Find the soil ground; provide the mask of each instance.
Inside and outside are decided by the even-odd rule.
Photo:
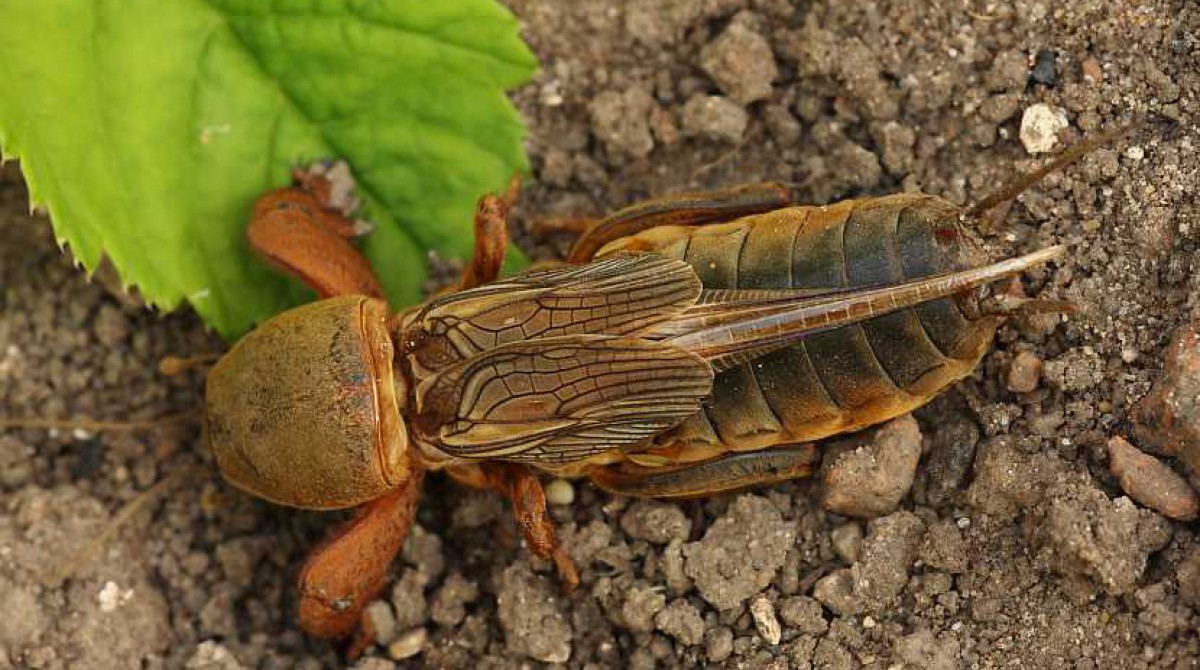
[[[549,662],[568,667],[894,668],[1191,668],[1200,665],[1196,593],[1200,556],[1194,528],[1132,505],[1107,472],[1106,438],[1129,434],[1128,411],[1159,374],[1163,344],[1200,301],[1200,160],[1200,9],[1192,2],[789,2],[780,0],[510,1],[543,68],[514,98],[530,125],[533,171],[518,218],[602,213],[648,196],[772,179],[795,183],[808,203],[916,189],[965,204],[1039,162],[1018,138],[1026,108],[1045,102],[1069,121],[1058,145],[1138,117],[1162,118],[1035,187],[979,232],[998,257],[1063,242],[1073,250],[1064,263],[1028,275],[1026,291],[1073,301],[1081,310],[1069,319],[1026,319],[1006,325],[978,373],[918,413],[924,452],[914,488],[895,512],[865,524],[824,512],[808,481],[683,505],[633,503],[576,483],[573,503],[552,510],[584,579],[575,594],[560,594],[550,568],[523,551],[502,500],[433,478],[396,578],[375,610],[395,644],[371,649],[358,667],[518,668]],[[341,668],[336,652],[295,629],[293,579],[304,554],[338,515],[299,513],[251,499],[222,484],[190,421],[137,432],[16,430],[0,434],[0,668]],[[0,187],[0,399],[7,415],[135,420],[196,411],[201,377],[157,375],[160,357],[221,350],[191,313],[160,316],[126,304],[83,276],[54,244],[44,217],[30,216],[17,169],[7,166]],[[94,552],[89,545],[123,506],[161,481],[168,487]],[[1045,369],[1033,392],[1007,390],[1010,363],[1021,351],[1035,355]],[[570,236],[542,236],[521,228],[517,237],[538,257],[560,254]],[[74,561],[70,580],[55,580]]]

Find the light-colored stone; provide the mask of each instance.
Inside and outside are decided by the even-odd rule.
[[[1027,152],[1031,154],[1045,153],[1053,150],[1058,143],[1058,133],[1068,127],[1069,122],[1064,111],[1043,103],[1037,103],[1027,108],[1023,113],[1019,133],[1019,137]]]

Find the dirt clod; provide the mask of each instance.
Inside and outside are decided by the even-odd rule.
[[[711,662],[716,663],[724,662],[733,653],[733,633],[728,627],[720,626],[708,630],[704,637],[706,658]]]
[[[692,578],[701,596],[718,610],[726,610],[741,606],[745,601],[768,585],[779,570],[794,539],[794,528],[784,521],[778,509],[762,496],[744,495],[736,499],[727,513],[711,525],[701,540],[683,545],[686,574]]]
[[[1016,355],[1010,364],[1007,375],[1006,385],[1009,390],[1015,393],[1030,393],[1036,389],[1040,380],[1042,369],[1042,361],[1037,355],[1030,352],[1021,352]]]
[[[599,94],[589,105],[593,132],[614,154],[638,158],[646,156],[654,146],[649,124],[650,112],[655,102],[648,92],[640,88],[633,88],[623,92],[607,91]]]
[[[831,446],[823,458],[821,469],[821,504],[827,510],[841,515],[869,518],[885,515],[895,510],[912,485],[921,453],[921,435],[917,423],[909,414],[884,425],[863,438]]]
[[[634,503],[621,518],[621,526],[627,535],[633,538],[642,539],[657,544],[666,544],[676,539],[685,540],[690,533],[691,522],[677,505],[667,504],[651,500],[641,500]]]
[[[639,632],[649,632],[653,630],[656,616],[666,606],[666,598],[659,589],[647,584],[640,584],[629,588],[625,595],[625,599],[621,609],[621,623],[628,629]]]
[[[825,618],[821,605],[817,600],[804,596],[795,596],[781,599],[778,604],[778,611],[780,619],[786,624],[799,630],[803,633],[811,635],[820,635],[828,629],[828,623]]]
[[[896,657],[907,665],[916,668],[924,668],[928,670],[955,670],[960,667],[960,644],[954,636],[948,635],[937,637],[928,629],[921,629],[896,640],[894,648]]]
[[[740,143],[749,121],[748,116],[744,109],[726,97],[721,96],[697,94],[688,100],[683,109],[683,131],[692,136],[733,144]]]
[[[1192,549],[1179,564],[1176,577],[1180,596],[1185,603],[1200,611],[1200,546]]]
[[[737,103],[744,105],[768,98],[772,92],[771,83],[779,76],[773,53],[767,41],[758,33],[739,22],[734,22],[716,39],[708,44],[700,54],[701,65],[727,96]]]
[[[688,646],[700,644],[703,640],[705,629],[705,624],[699,612],[695,606],[683,598],[674,600],[656,614],[654,620],[656,629],[670,636],[683,645]]]
[[[435,593],[430,604],[430,616],[433,621],[444,626],[456,626],[466,617],[466,605],[473,602],[478,598],[479,590],[476,584],[456,572],[449,575]]]
[[[428,609],[424,591],[426,581],[420,572],[415,569],[406,569],[393,586],[391,596],[391,602],[395,616],[395,626],[397,630],[406,630],[424,624],[428,619]]]
[[[561,610],[562,604],[552,585],[544,578],[534,575],[526,564],[516,563],[502,573],[497,600],[499,620],[504,631],[506,646],[509,651],[527,656],[535,660],[551,663],[564,663],[570,658],[572,650],[572,630],[569,622]]]
[[[1149,554],[1161,548],[1170,537],[1162,518],[1151,512],[1137,508],[1129,498],[1110,499],[1099,489],[1087,484],[1070,484],[1057,489],[1049,501],[1035,531],[1052,565],[1066,578],[1077,596],[1089,592],[1083,582],[1089,579],[1111,594],[1119,595],[1131,592],[1145,569]]]
[[[915,561],[917,548],[925,531],[925,523],[915,515],[905,510],[871,521],[864,542],[861,560],[851,567],[854,596],[863,612],[880,612],[891,606],[893,599],[900,594],[908,580],[909,570]]]

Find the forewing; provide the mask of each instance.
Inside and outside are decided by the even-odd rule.
[[[433,338],[445,338],[460,360],[507,343],[580,334],[632,335],[674,317],[697,300],[701,290],[699,279],[688,263],[650,254],[612,256],[583,265],[527,273],[474,289],[454,293],[435,300],[418,313],[409,328],[417,332],[406,339],[418,343]]]
[[[568,336],[502,345],[439,375],[420,398],[427,433],[422,437],[450,455],[474,459],[498,459],[554,464],[577,460],[599,452],[633,447],[672,427],[700,409],[701,400],[711,392],[712,370],[700,357],[663,342],[605,336]]]

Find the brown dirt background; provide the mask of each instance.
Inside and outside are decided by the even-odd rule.
[[[637,506],[576,483],[574,504],[553,509],[585,578],[575,595],[559,595],[547,565],[530,561],[500,500],[433,478],[418,518],[422,528],[396,567],[400,626],[424,626],[428,636],[422,655],[395,663],[378,647],[358,667],[518,668],[570,651],[564,667],[902,668],[1190,668],[1198,666],[1200,614],[1181,598],[1182,566],[1197,561],[1195,528],[1132,508],[1107,472],[1106,437],[1128,433],[1127,411],[1158,375],[1161,347],[1198,302],[1200,9],[1192,2],[789,2],[782,0],[664,0],[660,2],[511,0],[542,67],[534,82],[513,95],[529,124],[534,177],[525,188],[520,217],[602,213],[650,195],[773,179],[797,183],[810,203],[918,188],[963,204],[1036,163],[1016,138],[1023,109],[1042,101],[1066,110],[1069,139],[1151,112],[1170,119],[1090,157],[1026,193],[985,240],[1001,255],[1058,243],[1072,245],[1070,260],[1026,279],[1027,289],[1075,301],[1083,310],[1062,324],[1029,321],[1007,325],[976,375],[918,414],[926,448],[915,487],[897,513],[866,526],[866,551],[854,568],[898,585],[882,603],[863,596],[855,614],[838,615],[808,599],[813,576],[839,564],[829,533],[848,521],[820,510],[807,482],[687,505]],[[249,498],[223,485],[193,426],[130,433],[22,430],[0,433],[0,668],[340,668],[335,651],[295,630],[292,581],[301,558],[335,516],[288,511]],[[191,313],[162,316],[125,304],[82,276],[54,245],[44,216],[30,217],[18,172],[10,164],[0,180],[0,394],[5,415],[137,419],[196,410],[200,377],[164,378],[154,372],[160,356],[219,350]],[[781,644],[771,646],[757,633],[746,603],[719,612],[700,595],[680,573],[678,536],[694,518],[689,538],[708,550],[746,551],[748,564],[762,549],[707,529],[715,522],[777,528],[788,539],[759,589],[784,619]],[[693,94],[721,92],[703,66],[705,49],[734,24],[762,36],[779,66],[769,96],[739,108],[748,122],[738,138],[735,110],[706,121],[683,109]],[[172,491],[140,512],[62,587],[46,584],[52,569],[80,553],[126,502],[170,476]],[[1018,351],[1033,351],[1047,366],[1039,389],[1019,396],[1004,389],[1008,362]],[[1040,50],[1057,51],[1053,85],[1030,82],[1030,63]],[[537,255],[551,255],[568,241],[518,233]]]

